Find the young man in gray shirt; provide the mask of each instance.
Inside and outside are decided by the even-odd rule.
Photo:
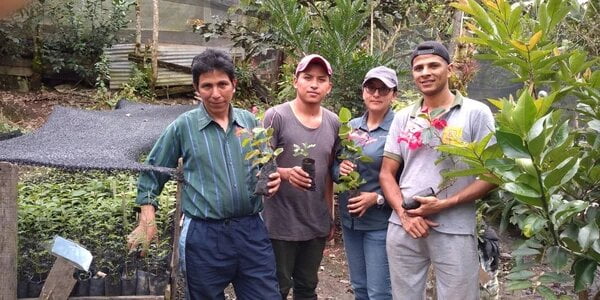
[[[428,268],[431,263],[435,265],[436,284],[438,299],[479,299],[477,239],[475,232],[475,200],[482,197],[496,186],[472,177],[462,177],[441,186],[442,180],[440,172],[445,169],[458,169],[466,167],[449,159],[436,164],[441,155],[434,147],[442,143],[458,143],[479,141],[494,129],[494,120],[490,109],[482,103],[461,96],[459,92],[450,92],[448,81],[452,67],[447,50],[441,43],[428,41],[420,44],[413,50],[411,64],[414,83],[423,95],[423,100],[397,113],[391,126],[384,150],[384,155],[380,176],[380,183],[386,199],[393,209],[388,230],[386,245],[390,269],[393,297],[397,299],[423,299]],[[401,204],[411,198],[415,199],[421,206],[415,209],[404,209]],[[412,197],[427,188],[432,188],[435,195],[423,197]],[[445,110],[441,115],[433,117],[430,112],[439,109]],[[399,182],[395,177],[403,165]]]
[[[332,209],[333,205],[333,185],[330,174],[338,131],[340,124],[336,115],[321,106],[323,100],[331,90],[332,86],[331,80],[332,68],[325,58],[315,54],[304,57],[298,64],[294,78],[294,86],[296,90],[296,99],[273,107],[265,113],[264,126],[274,128],[272,143],[274,147],[281,147],[285,150],[277,159],[282,181],[279,191],[270,199],[265,200],[265,208],[263,214],[276,257],[277,273],[282,299],[286,299],[289,292],[293,286],[294,299],[317,299],[316,290],[318,279],[318,271],[326,241],[333,237]],[[299,145],[316,145],[309,150],[309,157],[316,160],[314,181],[300,168],[302,157],[294,157],[294,144]],[[314,191],[308,189],[314,184]]]

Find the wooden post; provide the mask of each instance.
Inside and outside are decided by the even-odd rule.
[[[178,167],[175,176],[177,181],[176,200],[176,208],[174,217],[173,222],[174,233],[173,234],[173,249],[171,265],[171,287],[170,285],[171,300],[177,300],[178,285],[180,272],[179,259],[179,241],[181,230],[181,219],[182,215],[181,198],[181,194],[184,182],[183,181],[183,160],[181,157],[178,161]]]
[[[18,167],[8,163],[0,162],[0,271],[0,299],[5,300],[10,300],[17,299],[17,198]]]
[[[57,300],[68,299],[71,292],[77,281],[73,276],[75,269],[72,264],[63,258],[59,257],[58,256],[47,278],[39,297],[39,300]]]
[[[159,37],[159,0],[152,0],[153,8],[153,18],[152,41],[152,55],[151,53],[152,61],[151,65],[152,69],[152,87],[154,91],[158,78],[158,59]]]

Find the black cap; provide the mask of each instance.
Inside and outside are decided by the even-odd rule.
[[[425,41],[416,46],[412,53],[411,58],[411,65],[413,64],[414,58],[420,55],[431,54],[436,55],[442,57],[450,65],[450,59],[448,51],[446,47],[442,44],[438,42],[434,41]]]

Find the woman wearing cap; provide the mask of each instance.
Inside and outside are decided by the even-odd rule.
[[[388,220],[392,210],[385,200],[379,184],[379,171],[382,163],[383,151],[390,126],[394,118],[394,113],[390,106],[392,101],[397,95],[397,77],[395,71],[382,65],[370,70],[366,75],[363,82],[363,99],[366,110],[362,116],[351,120],[349,124],[353,129],[352,135],[356,143],[362,147],[363,153],[374,160],[370,163],[353,163],[347,160],[336,162],[333,169],[334,178],[338,179],[340,175],[345,175],[356,169],[366,181],[360,188],[360,195],[349,199],[347,193],[341,193],[339,201],[339,205],[345,249],[349,268],[351,282],[356,299],[392,299],[390,279],[386,250],[386,237]]]

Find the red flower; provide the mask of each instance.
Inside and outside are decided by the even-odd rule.
[[[404,132],[399,135],[397,139],[397,143],[405,142],[407,143],[410,150],[414,150],[420,148],[423,144],[421,137],[421,131],[417,131],[415,132]]]
[[[447,121],[446,120],[435,118],[437,119],[433,119],[431,123],[435,128],[439,130],[443,130],[447,125]]]

